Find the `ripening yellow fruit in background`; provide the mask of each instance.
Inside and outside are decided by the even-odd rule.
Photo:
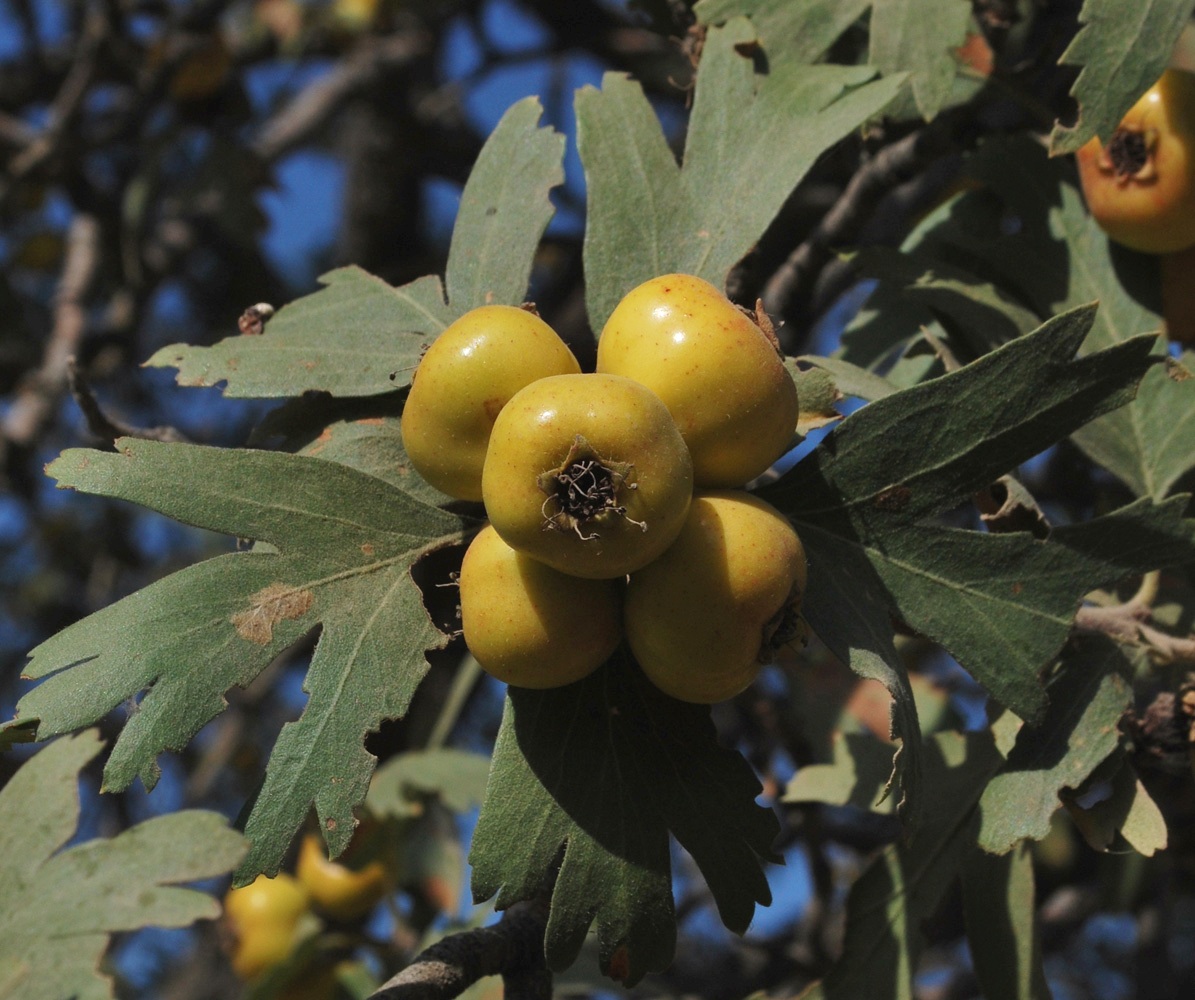
[[[807,568],[803,547],[789,521],[774,507],[744,491],[714,491],[695,495],[684,527],[674,544],[658,559],[629,577],[623,618],[629,645],[648,678],[665,693],[684,701],[700,703],[720,702],[744,690],[779,648],[795,637],[801,597],[806,584]]]
[[[592,374],[550,376],[528,385],[512,398],[495,422],[482,478],[482,494],[492,526],[508,545],[567,574],[596,579],[618,578],[647,564],[670,544],[682,527],[692,492],[692,465],[689,453],[665,405],[641,384],[618,375]]]
[[[281,873],[273,878],[261,875],[248,885],[230,890],[224,898],[224,913],[235,939],[231,960],[234,971],[241,979],[251,979],[286,960],[298,942],[300,921],[309,910],[310,898],[307,890],[299,880],[285,873]]]
[[[566,575],[509,547],[490,525],[477,534],[466,552],[459,577],[462,626],[465,642],[482,667],[497,679],[522,688],[550,688],[572,683],[592,673],[613,653],[621,640],[621,586],[617,581],[589,579]]]
[[[687,274],[667,274],[642,283],[624,297],[607,320],[598,344],[597,371],[625,376],[645,385],[666,404],[692,454],[695,484],[700,488],[740,487],[766,470],[785,450],[792,440],[798,417],[797,391],[776,347],[760,327],[709,282]]]
[[[473,309],[446,328],[427,350],[414,375],[401,420],[402,441],[413,466],[428,483],[454,498],[480,501],[482,469],[493,423],[509,399],[525,386],[547,376],[580,372],[580,367],[566,344],[542,319],[525,309],[497,304]]]
[[[296,865],[296,875],[310,893],[311,900],[318,909],[339,920],[351,921],[364,916],[385,896],[390,886],[389,872],[380,860],[375,860],[356,870],[344,864],[329,859],[322,838],[316,834],[308,834],[303,837]]]
[[[1090,214],[1112,240],[1139,251],[1151,253],[1170,253],[1195,244],[1195,75],[1174,69],[1166,71],[1126,114],[1105,148],[1098,137],[1092,139],[1075,154],[1081,183]]]

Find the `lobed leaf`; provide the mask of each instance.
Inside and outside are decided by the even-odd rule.
[[[1131,689],[1124,675],[1129,670],[1120,647],[1109,639],[1090,638],[1074,642],[1064,657],[1059,675],[1049,685],[1050,706],[1038,725],[1023,726],[1002,770],[991,779],[981,798],[982,823],[977,837],[981,848],[992,853],[1005,854],[1026,838],[1040,840],[1050,831],[1050,818],[1059,806],[1059,793],[1066,788],[1076,789],[1119,745],[1118,722],[1131,702]]]
[[[826,977],[801,994],[801,1000],[907,1000],[913,999],[912,978],[923,942],[921,924],[933,914],[974,846],[975,806],[981,790],[1002,761],[989,733],[943,733],[925,742],[925,777],[936,793],[927,801],[924,819],[905,841],[885,848],[854,883],[848,896],[846,933],[842,953]]]
[[[372,477],[334,463],[304,456],[121,439],[117,454],[72,449],[48,467],[62,486],[137,502],[179,520],[263,543],[254,550],[228,554],[184,569],[74,624],[32,650],[26,676],[46,679],[19,701],[18,715],[40,719],[39,738],[88,725],[129,699],[138,699],[105,767],[105,788],[121,790],[138,777],[151,789],[158,778],[157,754],[183,748],[195,732],[224,708],[227,689],[248,684],[283,650],[318,625],[323,628],[304,683],[310,698],[301,717],[282,729],[245,828],[254,845],[236,876],[245,882],[263,870],[272,874],[313,803],[334,854],[344,849],[353,830],[352,808],[364,799],[375,759],[362,747],[365,732],[403,714],[428,667],[423,652],[446,642],[429,620],[409,567],[424,553],[462,539],[463,521]]]
[[[753,803],[762,787],[748,764],[738,753],[718,746],[708,708],[672,700],[652,686],[628,657],[619,654],[590,677],[565,687],[543,691],[509,688],[487,791],[470,853],[474,898],[479,902],[497,893],[497,908],[550,892],[552,902],[545,942],[548,965],[559,971],[574,961],[592,922],[597,926],[602,972],[629,985],[671,962],[676,934],[670,872],[669,831],[688,850],[705,876],[724,923],[739,934],[745,931],[757,903],[770,903],[770,889],[759,867],[760,859],[779,861],[771,845],[780,828],[774,813]]]
[[[781,800],[786,803],[806,803],[815,802],[833,805],[848,805],[864,810],[882,813],[891,812],[892,799],[885,796],[885,787],[891,772],[891,748],[868,733],[836,733],[833,738],[833,759],[831,763],[801,766],[788,783]]]
[[[486,304],[520,305],[526,296],[535,254],[554,210],[549,197],[550,190],[563,182],[564,135],[537,125],[543,111],[537,97],[527,97],[509,107],[484,146],[463,191],[451,243],[445,279],[448,298],[454,317]]]
[[[489,757],[448,747],[402,753],[388,761],[374,775],[366,802],[370,811],[378,815],[410,816],[416,813],[416,804],[420,797],[435,794],[448,809],[458,812],[480,805],[484,797],[490,764]]]
[[[1050,1000],[1051,994],[1044,973],[1036,914],[1033,858],[1027,844],[1000,857],[973,850],[962,864],[962,900],[968,942],[976,974],[984,996],[1006,998],[1010,1000]]]
[[[806,63],[816,62],[833,44],[871,5],[872,0],[807,0],[798,4],[788,0],[699,0],[693,9],[700,23],[716,26],[738,16],[749,17],[761,43],[771,57]]]
[[[188,810],[148,820],[109,840],[95,840],[60,850],[74,833],[79,818],[78,773],[102,748],[97,735],[91,731],[54,741],[27,761],[0,791],[0,876],[6,889],[0,899],[0,996],[19,996],[27,1000],[57,1000],[68,995],[83,1000],[108,1000],[112,995],[112,982],[97,970],[112,933],[152,926],[178,927],[219,915],[219,906],[209,895],[176,885],[226,873],[237,864],[248,845],[215,813]]]
[[[947,103],[951,95],[958,65],[953,52],[963,44],[971,17],[971,5],[965,0],[873,0],[869,37],[870,43],[869,62],[887,75],[908,72],[910,85],[917,110],[926,121],[931,120]]]
[[[810,456],[760,494],[791,516],[807,549],[811,575],[804,615],[837,655],[885,683],[896,697],[894,723],[907,748],[917,731],[910,693],[891,642],[890,612],[944,645],[1002,702],[1024,717],[1037,717],[1044,704],[1036,673],[1058,652],[1082,595],[1103,580],[1129,572],[1138,545],[1142,561],[1181,559],[1189,537],[1176,506],[1128,508],[1114,524],[1127,545],[1116,544],[1103,564],[1089,548],[1089,540],[1113,525],[1067,529],[1045,546],[1028,535],[995,535],[936,529],[919,522],[950,508],[1083,423],[1131,399],[1137,382],[1152,364],[1149,338],[1139,338],[1087,357],[1072,356],[1090,328],[1094,310],[1089,307],[1066,314],[949,375],[878,400],[842,421]]]
[[[1146,790],[1122,748],[1117,748],[1087,781],[1088,786],[1103,772],[1110,769],[1111,773],[1106,779],[1109,789],[1107,796],[1086,807],[1079,804],[1077,795],[1065,789],[1060,795],[1080,832],[1094,850],[1105,852],[1113,848],[1120,838],[1143,856],[1152,856],[1168,845],[1168,832],[1165,819],[1156,803]]]
[[[149,367],[178,368],[176,379],[181,386],[222,386],[226,397],[285,397],[313,390],[342,395],[369,395],[389,392],[407,382],[425,347],[455,318],[445,304],[439,278],[426,276],[397,289],[353,265],[322,275],[323,289],[280,308],[259,335],[238,335],[209,346],[174,344],[159,349],[145,364]],[[390,374],[406,373],[405,379],[390,380]]]
[[[1139,0],[1130,4],[1115,0],[1085,0],[1079,18],[1082,26],[1059,60],[1062,64],[1083,66],[1070,92],[1080,107],[1079,119],[1073,127],[1056,123],[1050,141],[1051,155],[1075,152],[1096,134],[1106,141],[1129,108],[1163,73],[1182,29],[1195,10],[1195,0]]]
[[[613,308],[625,293],[648,278],[675,271],[696,274],[722,288],[728,271],[758,239],[798,182],[823,152],[890,101],[902,79],[872,80],[875,71],[867,67],[809,66],[777,60],[765,75],[756,73],[751,55],[758,41],[748,21],[738,18],[708,33],[702,53],[682,167],[676,163],[655,114],[638,84],[616,73],[607,73],[600,91],[587,87],[577,93],[578,143],[588,182],[588,211],[584,253],[589,318],[594,331],[600,331]]]
[[[509,107],[482,150],[462,194],[443,287],[438,276],[424,276],[397,289],[356,267],[343,268],[322,277],[326,288],[279,309],[260,335],[233,336],[209,347],[174,344],[157,351],[146,365],[178,368],[178,384],[210,386],[223,383],[225,395],[251,397],[295,396],[313,390],[340,396],[370,396],[406,386],[423,350],[448,324],[474,307],[490,303],[518,305],[524,300],[536,249],[553,212],[548,193],[562,181],[563,136],[537,125],[543,109],[531,96]]]

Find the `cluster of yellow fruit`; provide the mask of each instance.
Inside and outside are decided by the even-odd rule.
[[[318,928],[318,918],[325,917],[338,921],[358,920],[368,914],[393,886],[389,870],[380,860],[372,860],[357,870],[329,859],[322,840],[317,834],[306,834],[302,840],[294,874],[282,872],[272,878],[262,875],[246,886],[229,890],[224,899],[224,916],[231,940],[231,962],[234,970],[241,979],[252,979],[285,962],[308,933]]]
[[[477,308],[450,325],[428,349],[414,376],[401,421],[404,444],[413,466],[430,484],[458,499],[483,501],[490,523],[471,541],[459,576],[462,629],[469,649],[487,672],[515,686],[546,689],[580,680],[610,657],[624,638],[648,678],[667,694],[691,702],[714,703],[742,691],[774,652],[794,637],[806,575],[804,550],[787,518],[741,488],[778,459],[793,439],[798,413],[796,390],[772,336],[710,283],[690,275],[670,274],[647,281],[627,294],[613,311],[599,339],[596,372],[584,374],[563,340],[532,311],[503,305]]]

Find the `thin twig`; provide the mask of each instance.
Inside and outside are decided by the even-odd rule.
[[[64,264],[55,298],[54,321],[43,355],[41,366],[22,382],[8,411],[0,422],[0,435],[9,445],[26,448],[32,444],[48,421],[67,386],[69,359],[75,355],[87,326],[85,298],[96,273],[100,247],[100,224],[93,215],[79,213],[73,219],[67,233]]]
[[[139,428],[119,421],[104,412],[94,394],[88,381],[72,355],[67,362],[67,374],[70,391],[84,415],[89,429],[94,436],[109,443],[120,437],[128,437],[167,442],[182,442],[188,440],[181,432],[171,426],[160,426],[148,428]]]
[[[0,200],[6,198],[18,182],[55,157],[71,132],[76,117],[96,75],[101,47],[107,36],[108,26],[106,19],[99,13],[88,17],[77,56],[50,106],[47,126],[12,157],[7,166],[5,184],[0,191]]]
[[[433,944],[371,996],[369,1000],[452,1000],[483,976],[502,975],[508,986],[515,983],[523,1000],[543,1000],[551,994],[551,981],[544,962],[544,936],[549,906],[544,899],[512,905],[498,924],[452,935]]]
[[[310,137],[353,97],[367,90],[387,73],[429,54],[434,41],[425,30],[407,29],[365,45],[339,65],[307,86],[263,126],[252,145],[256,153],[267,162],[274,161]]]
[[[1195,663],[1195,636],[1172,636],[1152,625],[1152,602],[1156,598],[1158,586],[1158,574],[1146,574],[1136,594],[1125,603],[1109,606],[1083,605],[1075,615],[1075,627],[1079,630],[1102,633],[1121,643],[1142,647],[1153,662],[1161,664]]]
[[[960,144],[959,130],[967,119],[959,108],[942,113],[931,123],[884,148],[857,171],[836,203],[813,230],[768,280],[762,294],[765,309],[773,316],[793,316],[811,297],[818,274],[832,258],[836,249],[852,245],[884,196],[900,184],[910,179],[931,162],[956,150]]]

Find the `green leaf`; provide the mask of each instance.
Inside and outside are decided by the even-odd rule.
[[[1110,414],[1075,433],[1072,438],[1089,457],[1116,475],[1137,495],[1158,498],[1166,496],[1185,473],[1195,466],[1195,454],[1189,444],[1195,429],[1195,379],[1191,379],[1191,365],[1195,364],[1195,355],[1186,352],[1181,365],[1171,362],[1152,371],[1143,379],[1135,402],[1121,411]]]
[[[1120,647],[1105,638],[1086,638],[1071,645],[1059,673],[1049,686],[1049,707],[1040,725],[1023,727],[1003,769],[991,781],[981,799],[982,824],[978,843],[986,851],[1003,855],[1025,838],[1040,840],[1049,832],[1050,818],[1059,805],[1058,794],[1065,788],[1075,789],[1119,746],[1118,722],[1131,701],[1131,690],[1123,675],[1128,667]]]
[[[1100,353],[1076,359],[1073,355],[1091,327],[1096,311],[1091,305],[1057,317],[1035,331],[950,374],[872,403],[843,421],[820,448],[767,491],[771,502],[815,518],[863,531],[889,524],[908,524],[947,509],[1092,418],[1131,401],[1138,382],[1155,362],[1149,355],[1152,337],[1135,338]]]
[[[556,971],[573,962],[592,922],[597,924],[602,972],[629,985],[671,962],[676,934],[670,870],[669,831],[693,857],[709,885],[724,923],[739,934],[745,931],[757,903],[770,903],[770,890],[759,867],[760,859],[779,861],[771,845],[780,828],[773,812],[754,803],[762,787],[742,756],[719,746],[707,707],[681,703],[659,692],[627,657],[618,655],[588,679],[545,692],[510,687],[486,796],[472,845],[473,895],[479,902],[497,893],[498,908],[551,891],[551,912],[545,940],[547,962]]]
[[[584,249],[587,304],[591,326],[598,332],[621,296],[646,279],[670,272],[693,273],[723,287],[727,273],[761,235],[798,182],[825,150],[880,110],[896,92],[900,78],[870,82],[875,71],[867,67],[809,66],[779,61],[764,75],[755,74],[751,53],[756,40],[749,22],[740,18],[709,32],[702,53],[682,168],[676,163],[657,118],[639,84],[613,72],[605,75],[601,92],[587,86],[577,93],[578,143],[588,182],[588,218]],[[800,141],[778,143],[777,136],[800,136]]]
[[[989,189],[964,195],[936,212],[906,241],[905,251],[916,258],[893,272],[898,280],[883,283],[844,339],[843,359],[868,366],[897,344],[915,336],[934,313],[894,290],[919,269],[965,266],[972,271],[995,276],[1001,289],[1042,317],[1098,299],[1100,307],[1083,349],[1092,351],[1125,342],[1141,333],[1159,330],[1161,323],[1156,307],[1158,281],[1156,259],[1112,245],[1088,214],[1073,183],[1070,164],[1048,161],[1036,143],[995,143],[970,166]],[[1184,473],[1195,466],[1195,453],[1184,445],[1189,431],[1195,432],[1195,379],[1187,379],[1187,367],[1159,367],[1143,378],[1135,401],[1077,430],[1073,439],[1089,457],[1119,477],[1136,495],[1160,498],[1170,492]]]
[[[210,347],[173,344],[158,351],[146,365],[178,368],[178,384],[208,386],[223,383],[226,396],[259,397],[294,396],[313,389],[339,396],[370,396],[406,386],[424,348],[452,321],[477,306],[490,303],[518,305],[524,300],[536,248],[553,211],[547,192],[562,181],[563,136],[537,125],[543,109],[533,96],[510,107],[483,148],[462,195],[446,272],[447,300],[439,278],[427,275],[397,289],[353,266],[334,271],[320,279],[328,286],[279,310],[261,334],[230,337]]]
[[[1133,574],[1188,561],[1195,556],[1192,522],[1181,520],[1187,498],[1177,497],[1162,506],[1143,501],[1091,521],[1055,529],[1044,543],[1027,532],[998,534],[914,525],[898,530],[876,542],[868,555],[883,587],[896,598],[897,611],[909,626],[941,643],[1000,702],[1028,719],[1040,715],[1042,700],[1038,671],[1065,644],[1084,594]]]
[[[977,277],[964,268],[937,261],[923,262],[916,256],[882,248],[868,248],[857,255],[862,274],[903,286],[902,296],[917,305],[922,305],[948,329],[954,342],[966,351],[965,362],[1036,328],[1040,322],[1039,317],[996,286]]]
[[[480,804],[484,796],[491,760],[479,754],[448,748],[401,753],[379,768],[372,781],[366,801],[367,808],[376,815],[414,816],[422,809],[421,797],[434,794],[450,810],[461,812]]]
[[[439,507],[453,499],[426,483],[415,471],[404,448],[401,435],[401,421],[396,417],[373,416],[359,419],[338,420],[325,427],[316,439],[302,449],[303,454],[342,464],[383,481],[424,503]]]
[[[490,303],[520,305],[526,296],[534,255],[554,210],[549,199],[549,191],[563,182],[564,135],[537,125],[543,110],[536,97],[527,97],[510,107],[481,151],[462,195],[446,270],[447,294],[454,316]]]
[[[802,606],[803,616],[831,653],[858,675],[882,683],[893,696],[891,715],[892,735],[901,741],[901,748],[891,760],[891,771],[886,787],[899,782],[901,797],[898,805],[911,826],[917,822],[921,808],[921,732],[916,703],[903,660],[894,647],[891,618],[882,591],[874,585],[874,574],[864,554],[855,546],[821,545],[822,536],[814,537],[797,523],[809,564],[810,581]]]
[[[1050,1000],[1051,995],[1042,964],[1039,929],[1036,925],[1035,889],[1032,855],[1027,846],[1003,856],[994,856],[981,851],[971,851],[962,868],[962,899],[970,951],[983,996],[1014,1000]]]
[[[1093,529],[1068,529],[1046,546],[1027,535],[993,535],[935,528],[918,522],[954,506],[1086,421],[1131,399],[1135,384],[1152,363],[1146,337],[1076,360],[1073,354],[1091,327],[1091,307],[1068,313],[951,374],[876,401],[842,421],[811,455],[759,494],[791,516],[808,552],[810,577],[805,615],[814,629],[839,657],[843,642],[868,653],[868,664],[886,663],[898,712],[906,695],[894,681],[902,669],[890,646],[889,611],[944,645],[1003,703],[1027,719],[1038,715],[1044,703],[1036,674],[1060,648],[1082,595],[1134,559],[1119,546],[1106,563],[1086,548]],[[1174,505],[1155,510],[1147,505],[1124,512],[1123,537],[1133,546],[1153,536],[1155,517],[1167,523],[1167,543],[1152,548],[1145,558],[1167,561],[1166,547],[1187,538]],[[906,744],[917,729],[897,727]]]
[[[815,365],[831,375],[838,390],[843,396],[850,396],[869,401],[879,399],[898,391],[899,387],[884,378],[841,358],[825,358],[813,356],[802,356],[798,361]]]
[[[892,798],[884,794],[892,768],[892,748],[867,733],[834,733],[833,760],[830,764],[808,765],[801,767],[789,782],[781,800],[786,803],[816,802],[834,805],[848,805],[872,812],[891,813],[893,804]]]
[[[1195,10],[1195,0],[1136,0],[1130,4],[1119,0],[1085,0],[1080,16],[1081,28],[1059,60],[1062,64],[1083,66],[1070,92],[1080,106],[1080,117],[1073,127],[1056,124],[1050,140],[1051,155],[1075,152],[1097,133],[1106,141],[1130,107],[1163,73],[1182,29]]]
[[[447,642],[429,620],[409,567],[423,554],[462,538],[461,520],[373,478],[335,463],[294,455],[120,439],[118,454],[68,450],[48,468],[62,486],[138,502],[181,521],[268,545],[221,556],[184,569],[76,623],[32,650],[26,676],[46,679],[20,700],[18,714],[40,719],[40,738],[88,725],[125,701],[139,697],[105,767],[105,788],[123,790],[138,776],[151,789],[158,778],[157,754],[183,748],[195,732],[224,708],[227,689],[246,685],[291,644],[321,624],[322,630],[304,685],[310,696],[301,718],[283,727],[245,829],[254,846],[236,875],[240,882],[275,870],[313,802],[334,855],[343,851],[353,830],[352,808],[364,799],[375,759],[363,747],[363,734],[404,713],[427,668],[424,652]]]
[[[965,0],[874,0],[870,23],[870,62],[886,75],[909,72],[909,80],[917,108],[923,119],[930,120],[945,106],[951,94],[958,64],[952,51],[963,44],[971,15],[971,4]]]
[[[912,979],[922,945],[921,924],[935,912],[943,895],[958,876],[960,866],[974,849],[975,805],[984,784],[1002,761],[989,733],[952,733],[940,734],[925,744],[925,782],[935,790],[923,820],[909,838],[884,849],[853,885],[848,898],[846,932],[842,954],[826,977],[801,995],[801,1000],[913,1000]]]
[[[74,833],[79,818],[78,773],[102,748],[97,735],[91,731],[55,741],[27,761],[0,791],[0,878],[5,889],[0,898],[0,996],[19,996],[24,1000],[57,1000],[68,995],[83,1000],[106,1000],[112,996],[112,983],[96,969],[112,933],[150,926],[180,927],[219,914],[219,904],[207,894],[175,885],[224,874],[237,864],[247,846],[242,836],[227,828],[226,819],[213,813],[188,810],[148,820],[109,840],[95,840],[60,850]]]
[[[1079,796],[1064,789],[1061,796],[1076,826],[1093,849],[1102,852],[1110,850],[1121,838],[1142,855],[1151,856],[1167,847],[1168,832],[1164,818],[1158,806],[1146,790],[1122,748],[1117,748],[1089,780],[1088,786],[1109,768],[1112,773],[1106,778],[1109,794],[1085,808],[1079,804]]]
[[[398,289],[352,265],[329,273],[319,279],[327,287],[281,308],[266,325],[263,334],[233,336],[208,347],[176,344],[159,349],[145,364],[149,367],[177,367],[176,381],[182,386],[222,386],[226,397],[283,397],[315,389],[339,395],[369,395],[388,392],[407,382],[424,349],[455,317],[444,302],[439,278],[426,276]],[[407,373],[405,378],[390,380],[394,372]]]
[[[36,740],[37,720],[11,720],[8,722],[0,725],[0,752],[7,751],[17,744],[31,742]]]
[[[769,57],[806,63],[814,62],[826,52],[848,27],[860,18],[871,4],[871,0],[806,0],[797,4],[790,0],[700,0],[694,7],[694,12],[701,23],[711,25],[721,24],[737,16],[749,16]]]
[[[799,408],[796,431],[801,435],[841,419],[842,415],[835,406],[844,398],[829,371],[809,362],[788,358],[784,364],[796,386]]]

